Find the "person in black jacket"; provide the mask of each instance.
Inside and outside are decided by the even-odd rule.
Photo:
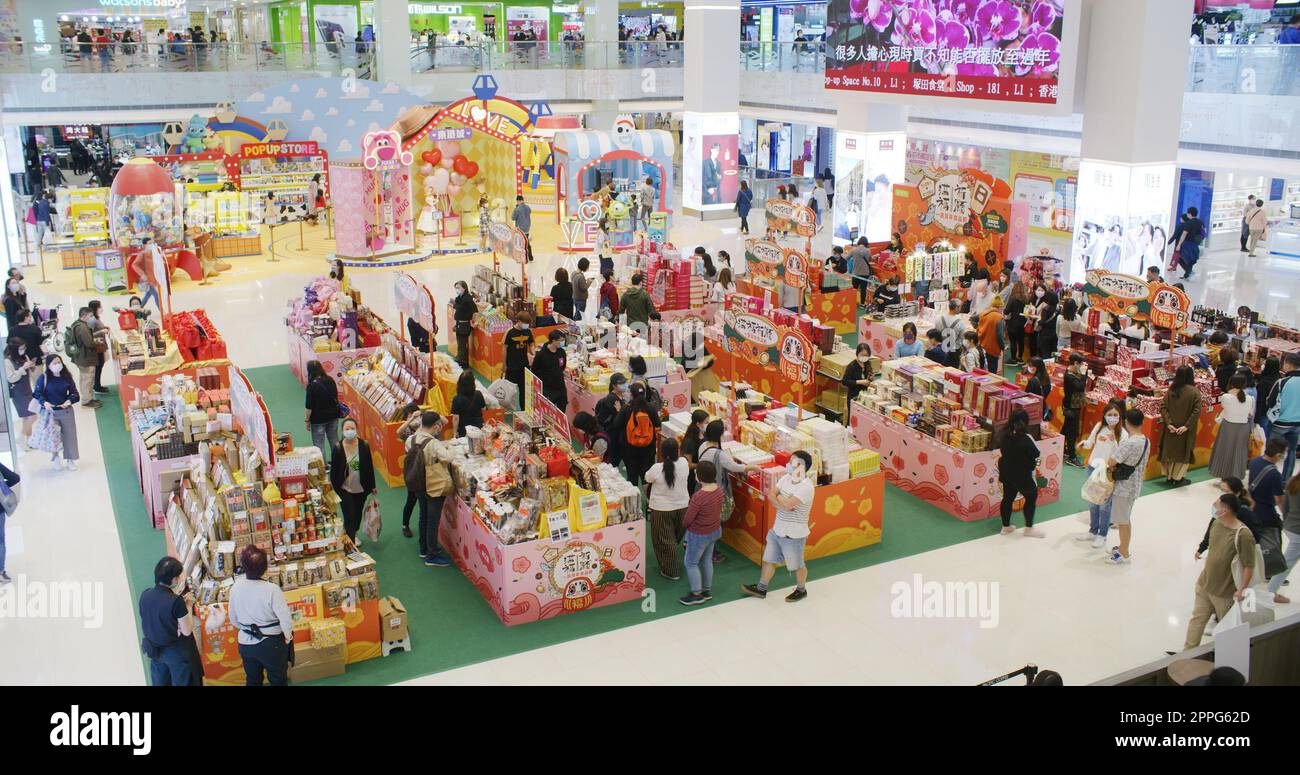
[[[456,394],[451,401],[450,413],[457,418],[456,423],[456,436],[461,437],[466,435],[466,427],[471,426],[482,428],[483,424],[483,411],[486,407],[486,401],[477,388],[477,384],[473,372],[467,370],[462,372],[457,382]]]
[[[873,298],[878,310],[883,310],[889,306],[898,304],[902,301],[899,291],[899,281],[897,277],[893,276],[888,279],[886,283],[882,284],[874,291]]]
[[[454,330],[457,345],[456,360],[463,369],[469,369],[470,347],[470,338],[472,331],[472,320],[477,311],[477,305],[463,281],[458,281],[455,285],[455,298],[453,304]]]
[[[332,447],[330,474],[331,485],[340,498],[345,530],[349,538],[356,542],[367,497],[376,493],[376,483],[371,452],[367,443],[358,437],[358,423],[353,417],[342,422],[342,440]]]
[[[854,361],[846,368],[841,382],[847,389],[847,401],[852,402],[864,388],[868,387],[872,379],[870,360],[872,356],[870,345],[864,341],[857,345]]]
[[[617,468],[622,459],[620,447],[618,443],[619,436],[616,426],[616,422],[625,405],[630,393],[627,377],[619,372],[609,376],[609,393],[597,401],[594,411],[595,418],[600,430],[606,433],[611,440],[608,458],[611,465]]]
[[[547,342],[533,357],[532,372],[542,383],[543,395],[554,404],[563,413],[567,407],[567,390],[564,378],[566,354],[563,348],[564,334],[558,329],[550,332]]]
[[[5,564],[6,560],[5,530],[8,513],[0,506],[0,584],[9,583],[11,580],[7,573]],[[0,463],[0,475],[3,479],[6,486],[12,491],[21,481],[19,475]]]
[[[1219,365],[1214,372],[1221,392],[1228,392],[1229,382],[1236,372],[1238,367],[1238,354],[1235,348],[1226,345],[1219,350]]]
[[[1047,291],[1041,301],[1041,310],[1038,319],[1035,323],[1035,333],[1037,345],[1037,356],[1043,358],[1051,358],[1057,351],[1058,336],[1057,331],[1058,307],[1058,295],[1051,291]]]
[[[412,317],[407,317],[407,328],[411,345],[420,352],[429,353],[431,340],[428,329],[426,329]]]
[[[557,314],[570,319],[574,317],[573,294],[573,288],[568,276],[567,270],[562,267],[557,269],[554,276],[556,281],[550,292],[552,299],[553,311]]]
[[[1029,376],[1025,388],[1026,392],[1040,396],[1043,402],[1043,419],[1045,423],[1051,415],[1047,407],[1047,400],[1052,388],[1051,382],[1043,360],[1038,357],[1032,357],[1024,368],[1024,372]]]
[[[1036,508],[1037,490],[1035,472],[1040,453],[1036,443],[1028,432],[1029,421],[1028,414],[1022,409],[1017,409],[1011,414],[1009,430],[1000,447],[1001,455],[998,461],[998,475],[1004,492],[1001,503],[1002,535],[1015,533],[1010,520],[1013,505],[1017,495],[1024,495],[1023,509],[1025,525],[1023,535],[1030,537],[1042,538],[1045,534],[1033,527]]]
[[[1085,466],[1077,456],[1076,445],[1079,436],[1081,414],[1086,401],[1087,379],[1088,370],[1085,357],[1078,352],[1070,354],[1069,365],[1064,378],[1062,409],[1063,415],[1062,430],[1065,446],[1064,452],[1065,462],[1069,465],[1080,468]]]
[[[309,428],[313,444],[324,453],[338,445],[339,396],[336,383],[325,371],[319,361],[314,360],[307,363],[307,379],[305,409],[305,422]]]

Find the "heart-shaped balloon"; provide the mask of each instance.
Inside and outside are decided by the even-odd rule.
[[[459,185],[453,183],[448,185],[447,189],[447,193],[453,197],[457,196],[460,192],[461,188]]]
[[[433,164],[427,163],[422,166],[420,170],[422,174],[427,175],[432,174],[435,168]]]
[[[454,166],[454,159],[449,157],[444,157],[439,164],[440,168],[450,171]]]
[[[432,183],[430,187],[434,193],[440,195],[445,193],[449,184],[449,173],[446,169],[440,168],[435,171],[431,177]],[[426,179],[427,186],[429,179]]]
[[[427,163],[431,165],[437,165],[443,160],[443,152],[438,148],[436,147],[421,154],[421,158]]]
[[[463,173],[469,179],[475,178],[479,171],[479,167],[476,162],[471,160],[466,163]]]
[[[439,141],[437,145],[444,157],[454,158],[461,154],[460,145],[459,141],[451,140]]]
[[[453,163],[453,167],[456,172],[461,174],[465,174],[469,160],[466,156],[461,155],[454,158]]]

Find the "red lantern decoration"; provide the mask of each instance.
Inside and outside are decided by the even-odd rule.
[[[436,166],[442,161],[442,151],[436,147],[421,154],[421,158],[427,163]]]

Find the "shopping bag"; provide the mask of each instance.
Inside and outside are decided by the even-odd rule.
[[[1249,533],[1249,529],[1243,525],[1237,529],[1234,535],[1234,541],[1237,545],[1237,551],[1231,563],[1231,572],[1235,588],[1239,590],[1243,588],[1244,566],[1241,559],[1241,550],[1240,537],[1244,531]],[[1260,587],[1260,593],[1255,596],[1261,600],[1265,597],[1263,586],[1265,579],[1265,561],[1261,547],[1256,543],[1253,550],[1255,555],[1250,586],[1252,588]]]
[[[1085,501],[1098,506],[1105,504],[1112,494],[1114,489],[1114,484],[1109,475],[1106,466],[1101,465],[1094,468],[1082,487],[1081,495]]]
[[[1271,606],[1260,604],[1264,597],[1258,594],[1253,597],[1253,604],[1248,606],[1243,605],[1243,601],[1235,601],[1223,618],[1214,628],[1213,633],[1217,636],[1221,633],[1243,624],[1248,624],[1252,627],[1258,627],[1272,622],[1275,617],[1275,612]]]
[[[1256,424],[1252,430],[1249,441],[1248,454],[1251,460],[1262,454],[1266,443],[1266,438],[1262,427]]]
[[[489,386],[488,391],[498,402],[501,405],[507,407],[513,407],[517,406],[517,399],[518,387],[512,382],[504,378],[499,378]]]
[[[378,541],[382,530],[382,524],[381,513],[378,499],[373,495],[368,498],[364,507],[362,525],[363,533],[368,541]]]
[[[28,440],[29,447],[55,455],[62,454],[61,424],[55,419],[51,410],[42,410]]]

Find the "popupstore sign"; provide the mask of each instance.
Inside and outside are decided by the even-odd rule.
[[[828,8],[825,83],[827,89],[894,95],[917,95],[949,99],[960,98],[996,103],[1033,104],[1068,107],[1072,103],[1074,66],[1077,55],[1081,0],[914,0],[904,3],[887,0],[831,0]]]

